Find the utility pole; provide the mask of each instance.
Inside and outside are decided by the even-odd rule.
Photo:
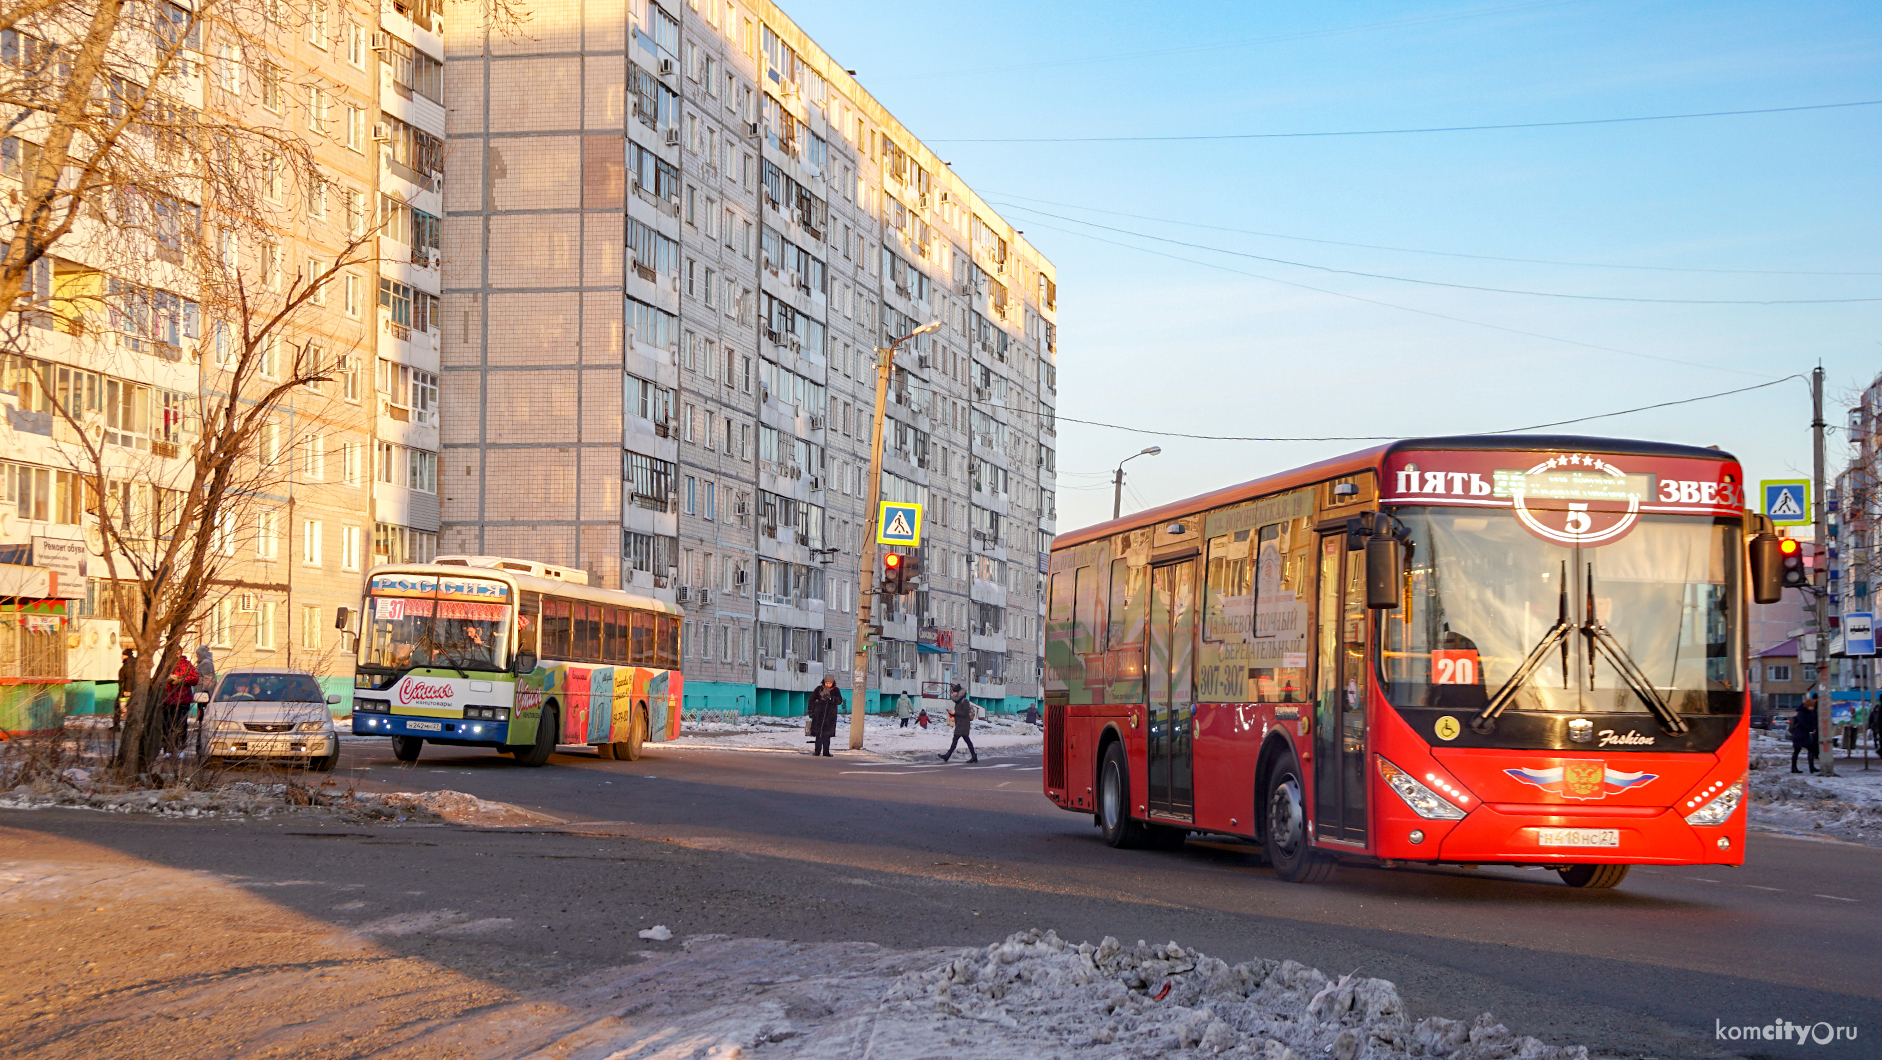
[[[1118,464],[1114,476],[1114,502],[1113,521],[1121,516],[1121,493],[1124,477],[1123,464],[1138,456],[1149,455],[1154,456],[1160,454],[1161,450],[1160,446],[1150,446],[1126,458]]]
[[[886,405],[895,352],[902,343],[938,328],[941,322],[937,319],[875,351],[877,379],[872,425],[871,458],[865,515],[862,525],[863,538],[859,552],[857,624],[853,658],[854,674],[849,749],[861,749],[864,743],[868,650],[874,598],[876,592],[877,526],[880,513]]]
[[[1816,561],[1812,579],[1816,587],[1815,610],[1818,649],[1816,653],[1817,669],[1816,693],[1819,751],[1823,776],[1834,776],[1834,741],[1832,732],[1829,684],[1829,556],[1831,551],[1828,530],[1825,472],[1823,398],[1823,370],[1820,365],[1812,372],[1811,383],[1813,406],[1813,471],[1815,495],[1814,528]]]

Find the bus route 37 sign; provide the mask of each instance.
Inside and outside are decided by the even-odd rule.
[[[1776,526],[1806,525],[1811,522],[1811,512],[1809,502],[1809,483],[1806,479],[1792,480],[1761,480],[1760,489],[1764,503],[1764,512]]]
[[[881,544],[920,547],[922,507],[919,503],[896,502],[881,502],[876,541]]]

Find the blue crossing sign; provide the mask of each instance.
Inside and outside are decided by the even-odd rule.
[[[878,543],[914,547],[920,546],[922,506],[918,503],[881,501],[876,539]]]
[[[1776,526],[1806,525],[1811,522],[1811,511],[1809,503],[1809,481],[1800,480],[1764,480],[1759,483],[1764,500],[1764,512]]]

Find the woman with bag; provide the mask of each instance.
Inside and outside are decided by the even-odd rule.
[[[807,734],[814,738],[813,756],[831,757],[830,745],[835,734],[838,714],[843,701],[833,677],[826,676],[821,684],[811,693],[807,709]]]

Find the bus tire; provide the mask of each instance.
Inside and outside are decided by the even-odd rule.
[[[1621,883],[1625,878],[1631,866],[1623,864],[1589,864],[1558,867],[1556,871],[1566,886],[1582,889],[1610,889]]]
[[[616,760],[637,761],[643,756],[643,748],[648,724],[644,703],[633,710],[627,740],[615,743],[612,748]]]
[[[545,704],[540,710],[535,740],[529,749],[515,752],[518,764],[529,767],[539,767],[545,764],[556,749],[559,721],[557,709],[553,704]]]
[[[418,759],[424,743],[423,738],[408,736],[393,736],[391,739],[394,756],[399,762],[412,763]]]
[[[1324,881],[1331,873],[1334,863],[1332,859],[1314,851],[1307,833],[1304,786],[1296,759],[1292,753],[1285,753],[1272,764],[1267,787],[1265,827],[1263,849],[1278,878],[1293,883],[1316,883]]]
[[[1148,838],[1146,827],[1130,817],[1131,800],[1128,759],[1121,742],[1113,742],[1107,748],[1100,765],[1098,822],[1105,842],[1114,848],[1129,849],[1144,846]]]

